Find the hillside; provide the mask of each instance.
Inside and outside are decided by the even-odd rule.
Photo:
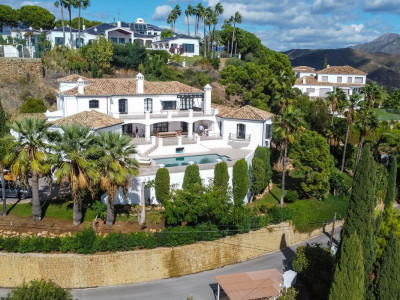
[[[387,33],[376,39],[372,41],[367,43],[354,46],[351,48],[366,52],[379,52],[391,54],[400,54],[400,35],[395,33]]]
[[[363,52],[352,48],[344,48],[340,49],[323,49],[319,50],[299,49],[290,50],[286,52],[293,67],[298,66],[305,65],[316,68],[318,70],[322,69],[324,58],[327,56],[328,64],[333,65],[348,65],[368,73],[367,79],[370,81],[374,81],[383,86],[389,91],[400,88],[400,54],[374,53]]]

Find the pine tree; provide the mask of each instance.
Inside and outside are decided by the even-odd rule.
[[[365,282],[367,287],[369,274],[373,269],[373,265],[376,258],[375,216],[376,198],[375,193],[376,165],[371,155],[369,145],[365,145],[363,149],[361,158],[353,180],[352,191],[348,210],[345,218],[345,222],[341,233],[342,239],[350,237],[352,234],[356,233],[360,239],[362,245],[365,276]]]
[[[363,255],[361,243],[356,233],[352,233],[349,237],[345,236],[341,243],[341,250],[339,259],[334,272],[333,281],[330,291],[329,300],[359,300],[364,299],[364,268]]]
[[[8,133],[9,133],[9,131],[6,125],[7,119],[7,117],[5,111],[4,111],[2,106],[1,99],[0,100],[0,137],[2,137]]]
[[[388,243],[383,253],[381,262],[380,267],[377,272],[376,283],[376,299],[379,300],[396,299],[400,299],[400,242],[398,237],[392,232],[388,241]]]
[[[385,201],[385,208],[392,206],[394,201],[395,201],[397,194],[397,188],[396,184],[397,178],[397,160],[395,156],[393,156],[391,161],[390,172],[388,183],[388,186]]]

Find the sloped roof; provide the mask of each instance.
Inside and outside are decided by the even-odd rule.
[[[51,122],[53,125],[58,127],[76,124],[84,127],[88,127],[95,130],[115,125],[122,124],[124,121],[110,116],[106,114],[93,110],[89,110],[91,111],[86,111],[76,114]]]
[[[366,75],[368,74],[364,72],[347,65],[343,66],[330,66],[324,69],[317,72],[319,74],[335,74],[362,75]]]
[[[293,67],[293,71],[304,72],[314,72],[315,70],[316,69],[308,66],[296,66],[298,67]]]
[[[106,30],[116,27],[115,25],[107,23],[101,23],[101,24],[91,27],[85,30],[85,32],[86,32],[93,35],[104,34]]]
[[[172,41],[170,40],[187,39],[192,39],[197,40],[198,38],[183,34],[175,34],[175,35],[161,40],[159,41],[155,41],[155,43],[161,42]]]
[[[274,116],[275,115],[271,113],[257,108],[249,105],[247,105],[240,108],[220,107],[222,106],[214,107],[219,109],[218,114],[219,117],[235,119],[251,120],[262,121],[267,120]]]
[[[70,28],[71,30],[71,32],[78,32],[78,30],[72,27],[71,28],[68,26],[64,26],[65,32],[66,34],[70,32]],[[62,32],[63,30],[63,28],[61,27],[57,27],[59,28],[55,28],[50,31],[58,32]]]
[[[58,82],[78,82],[76,81],[80,78],[85,81],[90,81],[90,79],[85,77],[78,74],[73,74],[57,79]]]
[[[99,96],[122,95],[136,95],[136,78],[110,78],[108,79],[89,79],[91,82],[84,88],[84,96]],[[144,94],[151,95],[159,95],[163,94],[168,95],[184,93],[203,93],[203,91],[201,90],[176,81],[164,82],[151,82],[144,80]],[[63,92],[64,95],[78,95],[78,90],[77,87]]]
[[[302,77],[297,79],[295,83],[295,85],[311,85],[330,86],[338,86],[342,87],[343,86],[347,86],[351,87],[352,86],[356,87],[363,86],[366,84],[364,83],[335,83],[324,81],[319,81],[313,76],[304,76]],[[305,83],[303,83],[303,78],[307,79]]]

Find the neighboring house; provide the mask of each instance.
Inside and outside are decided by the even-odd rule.
[[[190,57],[199,55],[199,41],[197,38],[182,34],[175,34],[174,36],[160,40],[155,41],[151,44],[154,50],[163,50],[167,51],[172,54],[179,54],[183,56],[187,56]]]
[[[304,76],[316,76],[317,74],[315,70],[316,69],[311,67],[305,66],[298,66],[293,68],[293,72],[295,73],[296,78],[300,78]]]
[[[295,83],[294,87],[300,89],[303,93],[307,93],[311,98],[322,97],[326,97],[328,92],[332,92],[337,88],[341,88],[348,97],[354,93],[360,93],[361,88],[365,86],[367,73],[361,71],[349,66],[328,66],[327,68],[309,75],[304,72],[311,71],[311,68],[307,70],[302,69],[303,73],[298,70],[294,70],[299,76]],[[300,74],[306,74],[304,76],[300,76]]]
[[[236,160],[244,157],[250,165],[256,146],[269,147],[272,136],[272,120],[273,114],[250,106],[235,108],[218,105],[211,105],[211,85],[206,85],[202,90],[177,82],[154,82],[146,81],[140,72],[135,78],[101,79],[88,79],[75,74],[59,79],[59,89],[57,95],[57,112],[46,112],[47,119],[55,125],[74,122],[74,118],[78,118],[76,123],[80,124],[88,113],[92,119],[84,122],[89,125],[95,123],[96,118],[104,119],[111,118],[118,124],[102,127],[101,130],[119,130],[134,137],[132,141],[136,146],[139,156],[150,158],[151,165],[140,167],[140,174],[128,193],[128,200],[122,193],[115,199],[116,203],[140,203],[141,196],[151,203],[155,202],[154,190],[143,186],[147,182],[153,180],[159,167],[166,166],[170,169],[171,184],[177,187],[181,186],[183,180],[185,165],[195,162],[199,164],[201,176],[206,183],[213,175],[215,163],[219,160],[227,160],[229,173],[232,179],[232,167]],[[103,195],[104,202],[108,196]],[[249,193],[245,201],[251,197]]]

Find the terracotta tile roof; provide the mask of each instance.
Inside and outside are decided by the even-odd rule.
[[[85,86],[84,93],[85,96],[99,96],[122,95],[136,95],[136,78],[114,78],[110,79],[88,79],[93,82]],[[144,94],[151,95],[158,95],[163,94],[167,95],[171,94],[190,93],[203,93],[203,91],[197,88],[192,87],[182,83],[174,81],[164,82],[151,82],[144,80]],[[78,95],[78,90],[77,87],[61,93],[65,95]]]
[[[298,67],[293,67],[293,71],[304,72],[314,72],[315,70],[316,69],[308,66],[296,66]]]
[[[222,116],[238,108],[222,105],[216,104],[212,104],[212,108],[217,109],[218,109],[218,116]]]
[[[81,78],[85,81],[90,81],[91,79],[85,77],[78,74],[70,74],[72,75],[68,75],[68,76],[57,79],[58,82],[77,82],[78,79]]]
[[[328,86],[341,86],[339,87],[347,86],[351,87],[352,86],[357,87],[361,86],[365,86],[365,84],[363,83],[333,83],[325,81],[319,81],[313,76],[304,76],[302,77],[297,79],[295,83],[295,85],[313,85]],[[306,83],[304,84],[303,83],[303,78],[306,78]]]
[[[347,66],[330,66],[324,69],[317,72],[319,74],[340,74],[359,75],[366,75],[368,74],[364,72],[356,69],[350,66],[346,65]]]
[[[219,111],[217,116],[225,118],[252,120],[263,121],[268,119],[274,116],[272,113],[247,105],[240,108],[236,108],[220,106],[213,105],[214,108],[218,108]]]
[[[82,126],[90,127],[95,130],[115,125],[122,124],[123,122],[122,120],[115,118],[103,113],[93,110],[89,111],[86,111],[66,117],[52,122],[51,123],[55,126],[59,127],[64,126],[75,124]]]

